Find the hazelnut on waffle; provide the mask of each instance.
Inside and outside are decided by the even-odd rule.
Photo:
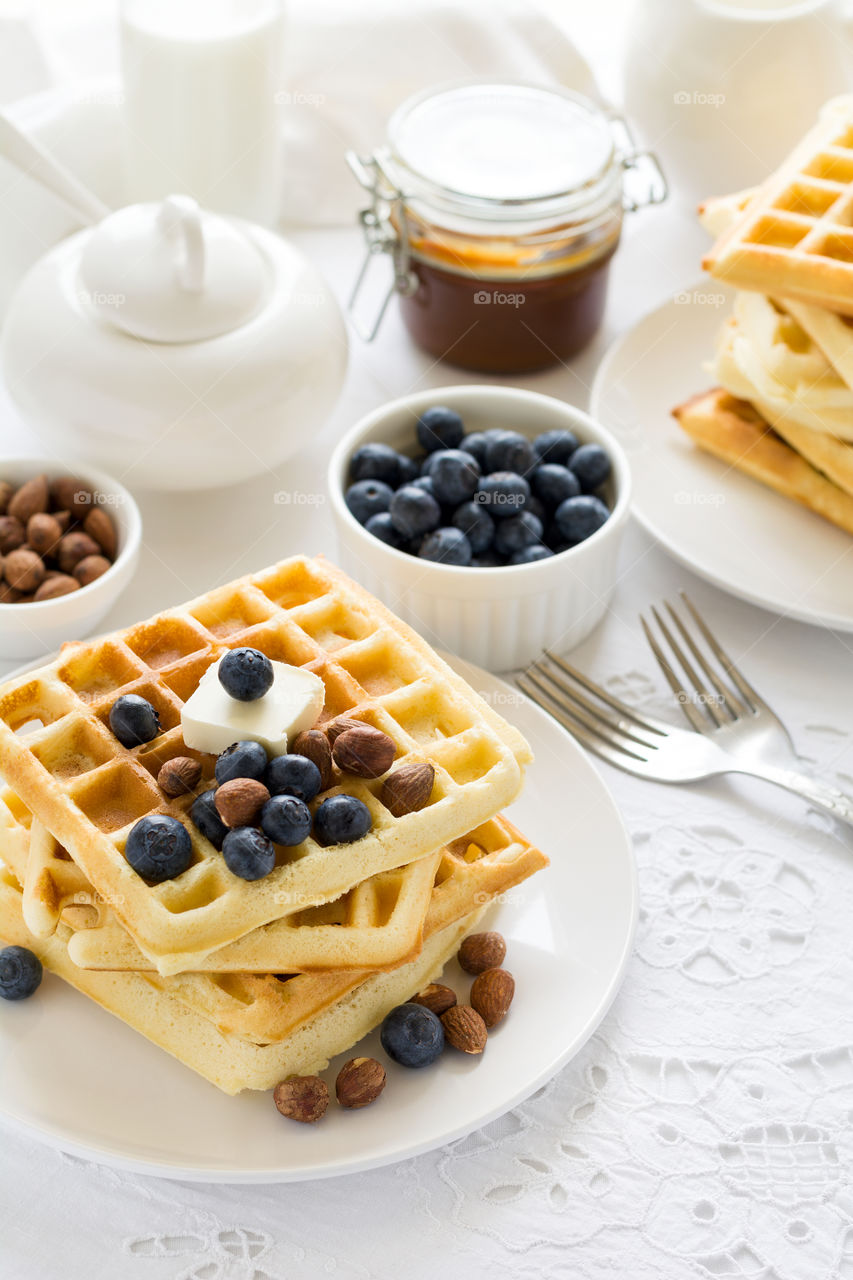
[[[703,262],[712,276],[777,298],[792,298],[847,315],[853,315],[853,95],[832,99],[822,110],[817,123],[777,170],[753,193],[742,213],[729,228],[723,231]]]
[[[693,397],[673,410],[673,416],[699,447],[749,475],[786,497],[792,498],[848,532],[853,534],[853,496],[837,485],[781,439],[752,404],[719,387]]]
[[[65,646],[56,661],[0,686],[0,774],[42,825],[57,838],[153,964],[192,969],[204,955],[296,910],[334,900],[371,876],[426,856],[491,816],[518,794],[530,752],[526,742],[415,634],[372,597],[324,560],[294,557],[105,638]],[[164,761],[179,755],[197,755],[208,786],[214,760],[188,751],[181,738],[180,710],[209,666],[231,647],[254,646],[272,659],[311,670],[325,681],[324,719],[345,715],[380,729],[394,739],[398,764],[428,759],[436,769],[431,801],[422,809],[396,818],[381,801],[381,782],[346,776],[338,788],[362,800],[372,815],[373,831],[353,844],[323,848],[310,837],[294,848],[278,849],[275,869],[261,881],[237,879],[188,817],[192,796],[166,798],[154,781]],[[168,813],[185,825],[193,846],[193,862],[181,876],[151,886],[134,872],[122,853],[129,831],[139,817],[154,813]],[[162,731],[151,743],[131,749],[121,746],[108,727],[109,709],[120,695],[133,692],[148,700],[159,714]]]
[[[548,864],[547,859],[502,816],[488,822],[442,852],[423,932],[423,948],[416,957],[389,971],[337,971],[292,975],[238,973],[161,976],[153,973],[82,970],[70,959],[69,946],[86,926],[85,913],[92,910],[79,888],[50,937],[38,937],[25,925],[21,879],[25,880],[30,834],[19,808],[5,807],[2,846],[7,869],[0,868],[0,938],[35,950],[45,966],[227,1092],[269,1088],[286,1075],[321,1070],[330,1058],[350,1047],[380,1021],[390,1009],[434,979],[489,901]]]

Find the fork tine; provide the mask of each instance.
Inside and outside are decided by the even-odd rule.
[[[669,644],[671,650],[682,669],[693,685],[695,691],[699,698],[701,707],[712,722],[715,728],[721,727],[723,722],[714,704],[714,699],[695,667],[686,654],[664,619],[653,605],[651,610],[665,641]]]
[[[700,630],[709,647],[718,659],[746,702],[749,709],[754,712],[764,705],[763,701],[760,696],[741,674],[710,630],[702,617],[685,592],[681,590],[680,594],[682,599]]]
[[[621,769],[643,775],[645,762],[643,758],[630,751],[617,748],[596,734],[586,729],[584,725],[562,709],[546,694],[539,691],[523,673],[516,677],[516,683],[534,703],[551,715],[560,725],[589,750]]]
[[[716,691],[721,704],[725,709],[733,722],[747,713],[747,709],[744,705],[731,690],[726,688],[688,630],[679,614],[666,602],[667,610],[694,658],[699,664]]]
[[[541,663],[533,663],[526,673],[537,685],[559,702],[564,698],[568,699],[569,709],[577,716],[579,707],[608,730],[610,735],[617,734],[649,750],[655,750],[657,745],[638,735],[634,730],[631,723],[612,714],[601,705],[597,705],[557,676]],[[559,691],[555,694],[549,685]],[[657,737],[663,736],[656,732]]]
[[[640,715],[636,710],[618,699],[570,664],[563,658],[546,648],[543,657],[552,663],[588,692],[608,705],[621,716],[632,721],[645,731],[663,736],[667,735],[669,726],[650,717]],[[542,659],[535,665],[541,669]]]
[[[644,633],[653,653],[683,712],[694,729],[701,733],[706,733],[710,728],[709,722],[693,706],[689,696],[682,686],[677,676],[650,629],[644,617],[640,614],[640,620]]]
[[[620,738],[617,731],[603,722],[588,714],[583,708],[574,702],[568,692],[550,687],[540,679],[532,668],[525,673],[526,678],[544,696],[561,709],[563,713],[588,731],[594,734],[615,749],[639,760],[645,760],[646,756],[640,754]],[[633,739],[633,747],[644,747],[648,752],[653,749],[638,739]]]

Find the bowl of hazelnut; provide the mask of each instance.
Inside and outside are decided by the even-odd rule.
[[[0,459],[0,659],[27,659],[51,652],[65,641],[79,639],[94,630],[132,578],[138,561],[141,539],[141,516],[132,495],[120,484],[102,471],[78,466],[72,474],[55,461],[42,458]]]

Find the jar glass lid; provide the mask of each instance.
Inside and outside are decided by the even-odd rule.
[[[467,199],[513,203],[544,200],[580,189],[599,179],[612,163],[615,144],[605,116],[593,103],[569,91],[516,83],[467,83],[421,94],[404,102],[389,123],[389,142],[395,160],[415,179]]]

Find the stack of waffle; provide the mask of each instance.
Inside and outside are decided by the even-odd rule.
[[[717,239],[704,264],[714,277],[738,287],[733,313],[720,333],[712,370],[719,385],[674,409],[675,418],[698,445],[853,534],[853,96],[827,103],[817,124],[770,179],[756,189],[708,201],[700,210],[702,222]]]
[[[0,686],[0,771],[7,787],[0,795],[0,938],[32,948],[47,967],[228,1093],[271,1087],[288,1074],[315,1072],[373,1028],[391,1008],[435,978],[489,901],[545,865],[547,860],[497,811],[517,796],[530,755],[526,742],[422,641],[379,603],[324,561],[294,558],[100,640],[67,645],[54,662]],[[372,831],[356,843],[327,849],[309,838],[296,848],[278,850],[274,872],[256,883],[237,879],[188,816],[193,795],[168,799],[155,782],[165,760],[192,754],[203,768],[199,792],[213,785],[214,757],[187,750],[181,737],[181,709],[206,669],[228,649],[245,645],[318,674],[326,685],[322,722],[344,714],[380,729],[395,739],[398,764],[429,760],[437,775],[429,804],[398,818],[381,803],[382,782],[344,776],[314,803],[338,790],[356,795],[371,809]],[[185,824],[194,846],[191,866],[174,879],[150,886],[128,865],[123,852],[128,833],[139,817],[167,812]],[[109,732],[109,709],[125,693],[141,694],[159,713],[162,731],[151,743],[128,750]]]

